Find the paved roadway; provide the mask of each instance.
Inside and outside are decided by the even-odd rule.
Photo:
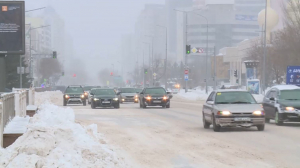
[[[202,125],[202,117],[201,113],[202,105],[200,101],[189,101],[181,99],[175,96],[172,100],[170,109],[154,108],[140,109],[138,104],[121,104],[121,109],[91,109],[90,106],[70,106],[75,112],[77,121],[84,125],[95,123],[98,125],[98,131],[105,136],[109,144],[115,146],[118,153],[124,156],[127,161],[135,167],[160,167],[164,168],[169,167],[183,167],[187,168],[198,167],[220,167],[224,168],[229,167],[252,167],[256,168],[261,167],[296,168],[300,168],[300,124],[290,124],[283,126],[277,126],[273,123],[267,124],[264,132],[260,132],[255,128],[246,128],[224,129],[219,134],[210,129],[204,129]]]

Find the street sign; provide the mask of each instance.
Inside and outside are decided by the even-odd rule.
[[[157,74],[155,73],[153,73],[153,75],[155,78]]]
[[[191,53],[197,53],[197,48],[194,47],[191,51],[193,52]]]
[[[300,66],[288,66],[287,68],[286,83],[287,84],[292,85],[296,85],[300,86]]]
[[[189,72],[189,70],[185,70],[184,73],[187,75]]]
[[[185,75],[184,77],[185,81],[188,81],[189,79],[188,75]]]

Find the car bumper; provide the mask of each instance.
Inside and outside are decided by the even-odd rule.
[[[124,102],[138,102],[138,98],[122,98],[121,101]]]
[[[264,125],[265,123],[265,117],[263,116],[256,117],[250,116],[239,116],[237,117],[216,117],[216,124],[221,126],[224,127],[249,127],[253,126]]]
[[[300,113],[298,112],[283,112],[285,113],[280,113],[278,114],[279,120],[286,122],[300,122]]]
[[[103,103],[99,100],[97,101],[92,102],[94,103],[94,107],[113,107],[118,105],[120,103],[117,101],[110,101],[110,103]]]
[[[150,101],[146,101],[144,102],[146,106],[165,106],[170,104],[170,103],[169,99],[168,101],[163,101],[163,100],[160,102],[156,102],[152,100]]]
[[[85,100],[86,99],[76,98],[71,98],[66,100],[67,104],[83,104],[83,103]]]

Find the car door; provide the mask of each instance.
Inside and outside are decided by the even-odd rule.
[[[208,102],[212,102],[216,99],[214,99],[215,95],[215,92],[212,92],[209,96],[205,103],[204,102],[203,108],[204,116],[206,120],[207,121],[211,122],[211,117],[212,113],[213,105],[208,103]]]
[[[276,100],[270,100],[270,104],[269,108],[271,109],[269,109],[270,113],[270,118],[275,119],[276,112],[277,108],[276,105],[278,98],[278,92],[275,90],[276,91],[272,91],[272,97]]]
[[[269,99],[275,96],[273,95],[276,95],[276,91],[274,90],[270,90],[266,95],[263,102],[263,107],[266,114],[266,118],[273,118],[272,115],[272,106],[274,106],[273,104],[275,103]]]

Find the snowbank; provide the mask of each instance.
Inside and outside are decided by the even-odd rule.
[[[179,93],[177,95],[180,97],[190,100],[206,100],[208,97],[210,93],[208,94],[205,93],[205,90],[188,90],[188,91],[186,94],[184,89],[181,89]]]
[[[61,91],[46,91],[44,92],[35,92],[35,105],[38,106],[39,106],[46,102],[55,104],[62,103],[63,97],[63,95]]]
[[[63,108],[47,103],[39,106],[40,111],[31,119],[26,132],[20,137],[19,137],[15,143],[5,149],[0,148],[0,167],[12,168],[16,167],[29,168],[35,167],[39,168],[44,167],[46,168],[51,167],[69,168],[102,167],[128,167],[121,158],[118,158],[111,148],[99,142],[104,142],[97,133],[97,125],[94,124],[84,128],[79,124],[75,123],[75,118],[73,110],[70,108]]]
[[[23,117],[16,116],[5,126],[4,131],[4,133],[25,133],[27,129],[27,126],[29,122],[30,118],[29,116]]]

